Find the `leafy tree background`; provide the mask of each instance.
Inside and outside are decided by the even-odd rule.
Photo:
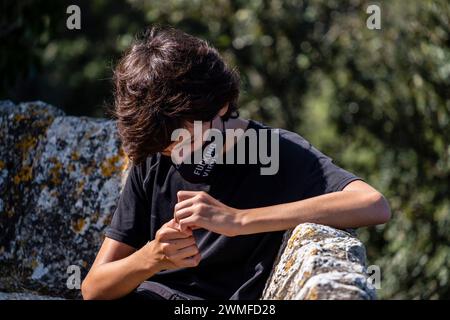
[[[366,7],[374,2],[359,0],[155,0],[17,1],[7,0],[0,3],[0,98],[16,101],[42,100],[64,109],[68,114],[104,117],[106,109],[111,105],[112,71],[114,64],[139,31],[151,24],[168,24],[206,39],[219,49],[229,63],[238,66],[242,77],[241,115],[298,132],[344,167],[363,177],[387,196],[393,209],[393,220],[384,226],[360,230],[360,236],[367,245],[370,264],[381,265],[382,287],[378,293],[381,298],[450,298],[450,202],[449,198],[450,168],[450,5],[448,1],[396,0],[375,2],[382,8],[382,30],[366,29]],[[81,30],[67,30],[66,25],[66,7],[75,3],[81,7]]]

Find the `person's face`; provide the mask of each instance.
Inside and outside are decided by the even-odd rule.
[[[176,145],[181,143],[182,145],[191,144],[190,149],[192,152],[196,150],[195,146],[197,146],[197,148],[203,144],[203,133],[210,128],[211,124],[211,121],[204,121],[206,122],[202,122],[202,130],[200,135],[195,135],[194,132],[194,123],[192,122],[187,123],[186,127],[184,129],[188,130],[190,134],[189,133],[189,138],[180,137],[180,140],[172,142],[168,147],[161,152],[163,155],[167,156],[171,156],[171,152],[172,152]],[[187,140],[185,142],[185,139],[189,139]]]
[[[180,143],[185,144],[191,144],[190,149],[192,152],[200,148],[204,144],[203,137],[203,133],[207,130],[211,128],[221,128],[221,122],[220,117],[226,113],[228,109],[228,104],[221,109],[216,117],[211,121],[206,121],[202,122],[202,131],[200,135],[194,135],[194,122],[188,122],[185,129],[189,131],[190,135],[189,134],[190,140],[184,142],[182,138],[178,141],[175,141],[166,148],[161,153],[166,156],[171,156],[171,153],[175,146]]]

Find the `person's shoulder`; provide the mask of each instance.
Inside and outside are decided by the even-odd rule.
[[[265,124],[256,120],[249,119],[249,127],[258,130],[262,129],[265,130],[270,130],[272,134],[277,134],[279,137],[280,147],[284,149],[291,149],[299,151],[302,150],[308,150],[313,148],[312,144],[306,139],[298,133],[281,128],[277,127],[273,127]]]
[[[130,161],[128,169],[129,171],[134,177],[138,182],[144,185],[150,175],[155,171],[158,166],[160,162],[160,157],[158,153],[154,155],[150,155],[141,161],[137,163]]]

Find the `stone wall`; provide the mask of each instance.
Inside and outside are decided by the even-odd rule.
[[[102,241],[102,232],[109,223],[126,176],[127,160],[121,149],[114,123],[108,120],[95,118],[66,116],[61,110],[41,102],[23,103],[16,105],[8,101],[0,101],[0,292],[0,299],[30,297],[34,294],[68,298],[81,298],[79,290],[68,289],[66,284],[69,275],[67,268],[72,265],[80,267],[82,278],[86,274]],[[365,269],[365,247],[352,235],[346,232],[323,226],[311,224],[302,224],[292,231],[287,232],[283,246],[262,298],[267,299],[371,299],[375,297],[374,290],[367,285]]]
[[[375,289],[367,282],[366,258],[365,247],[354,235],[352,231],[344,231],[321,225],[309,223],[299,224],[293,231],[287,231],[284,236],[284,240],[270,277],[267,282],[261,299],[299,300],[336,299],[336,300],[361,299],[367,300],[376,298]]]

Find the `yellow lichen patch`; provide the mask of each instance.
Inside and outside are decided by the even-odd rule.
[[[44,128],[49,126],[53,121],[53,118],[44,118],[46,119],[42,119],[34,121],[33,125],[36,127]]]
[[[121,166],[117,164],[120,160],[121,159],[119,154],[113,156],[106,159],[101,165],[101,172],[104,177],[110,177],[116,172],[120,172],[122,168],[121,167]]]
[[[76,161],[80,159],[80,156],[78,152],[77,151],[73,151],[71,154],[71,160]]]
[[[86,165],[88,166],[83,167],[82,170],[84,174],[84,175],[89,176],[92,172],[94,168],[90,166]]]
[[[17,146],[24,152],[28,151],[31,148],[35,146],[37,141],[36,137],[30,136],[26,136],[18,142]]]
[[[297,253],[295,251],[294,253],[287,261],[284,266],[284,271],[286,271],[287,272],[292,266],[295,262],[297,257]]]
[[[295,258],[291,257],[284,265],[284,271],[287,272],[292,266],[294,264]]]
[[[310,251],[310,255],[313,256],[317,255],[320,251],[319,249],[315,248],[314,248]]]
[[[13,180],[14,184],[18,185],[19,184],[22,182],[30,181],[32,178],[32,167],[30,166],[25,166],[20,169],[20,171],[14,176]]]
[[[16,114],[14,117],[14,121],[18,122],[23,120],[25,119],[29,119],[29,116],[28,116],[24,114]]]
[[[131,163],[129,158],[127,154],[124,151],[122,147],[120,148],[119,149],[119,155],[121,159],[123,159],[121,168],[119,169],[123,172],[125,172],[128,168],[128,167]]]
[[[312,288],[311,288],[306,297],[305,300],[317,300],[319,296],[317,290],[318,289]]]
[[[54,164],[53,167],[50,168],[51,181],[55,184],[60,184],[61,180],[61,174],[62,164],[54,157],[53,157],[48,160]]]
[[[305,238],[311,237],[314,236],[315,232],[314,228],[310,227],[308,227],[305,231],[302,236]]]
[[[39,264],[37,260],[33,259],[31,263],[31,266],[34,270],[38,265]]]
[[[37,138],[32,136],[26,136],[20,140],[16,145],[20,151],[20,152],[22,159],[22,160],[27,158],[29,153],[32,148],[34,148],[37,142]]]
[[[76,191],[77,195],[79,195],[83,190],[84,186],[84,182],[85,181],[81,180],[79,182],[78,180]]]
[[[299,287],[303,287],[303,286],[308,279],[310,278],[311,274],[311,273],[307,271],[305,272],[304,272],[302,277],[300,281],[298,281],[298,285]]]
[[[0,170],[4,169],[5,167],[6,166],[4,161],[0,160]]]
[[[292,233],[288,241],[287,247],[290,249],[292,249],[293,246],[295,241],[296,241],[300,232],[300,230],[297,230],[293,235]]]
[[[110,224],[112,219],[112,215],[108,215],[104,220],[103,223],[104,225],[108,225]]]
[[[83,228],[85,224],[85,222],[83,218],[78,218],[77,220],[73,221],[72,222],[72,229],[75,231],[73,232],[79,233]]]
[[[97,211],[91,215],[91,221],[92,223],[96,223],[98,220],[99,216],[99,212]]]

